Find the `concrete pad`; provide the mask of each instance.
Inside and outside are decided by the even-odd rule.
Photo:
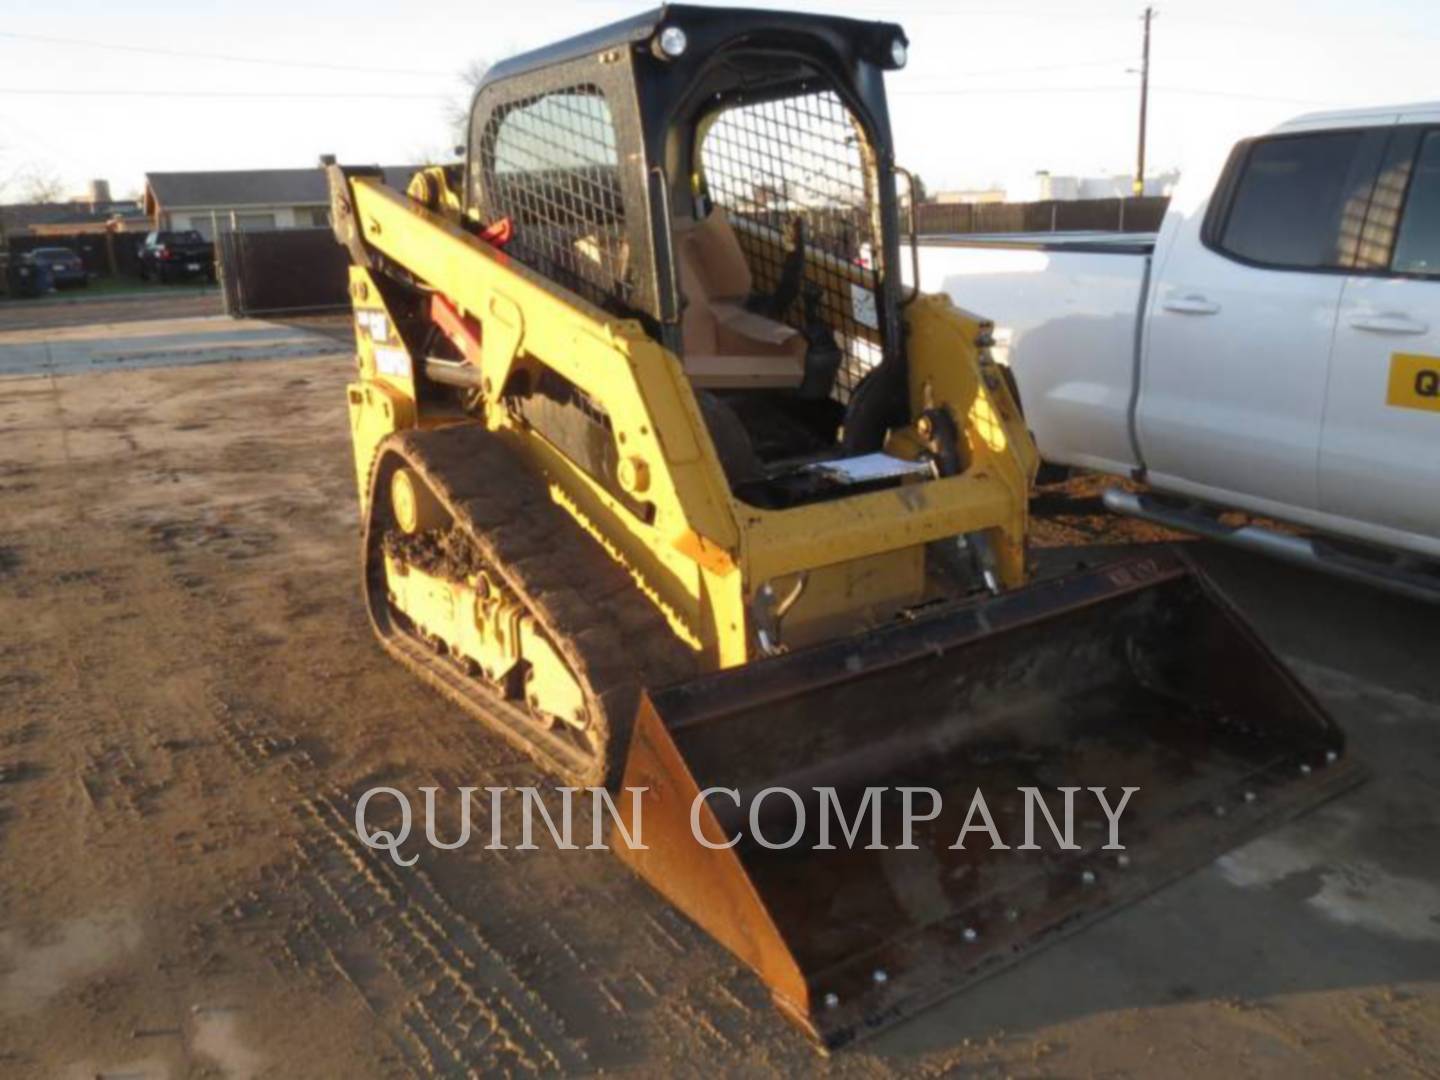
[[[236,320],[221,316],[193,318],[148,320],[125,323],[0,331],[0,376],[64,375],[103,370],[201,364],[250,359],[287,359],[332,355],[345,351],[333,339],[276,323],[259,320]]]

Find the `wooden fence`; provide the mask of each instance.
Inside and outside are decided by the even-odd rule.
[[[1150,232],[1158,230],[1169,201],[1168,197],[1142,197],[1074,200],[1053,200],[1018,203],[922,203],[916,207],[917,232],[925,235],[946,234],[1064,231],[1101,231]]]

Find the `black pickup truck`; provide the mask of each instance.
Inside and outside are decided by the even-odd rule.
[[[196,230],[160,231],[149,233],[139,251],[139,276],[146,280],[153,278],[163,283],[190,278],[201,277],[212,282],[216,279],[213,245]]]

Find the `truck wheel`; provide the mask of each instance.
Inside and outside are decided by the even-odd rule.
[[[1035,486],[1044,486],[1063,483],[1070,478],[1071,470],[1068,466],[1060,465],[1042,460],[1037,470]],[[1023,420],[1025,413],[1018,386],[1013,371],[1008,364],[997,364]],[[1033,440],[1033,430],[1031,436]]]
[[[1070,467],[1056,464],[1042,460],[1038,468],[1035,481],[1036,486],[1045,486],[1063,483],[1069,479],[1071,474]]]

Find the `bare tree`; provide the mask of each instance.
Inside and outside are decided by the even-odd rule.
[[[61,201],[65,191],[64,184],[54,172],[46,167],[32,164],[19,171],[10,186],[18,195],[20,201],[32,203],[49,203]]]
[[[411,149],[405,160],[407,164],[424,167],[448,165],[454,162],[454,143],[447,143],[444,147],[433,144],[419,145]]]
[[[453,133],[457,145],[462,145],[467,141],[466,137],[471,101],[476,90],[483,81],[491,66],[491,62],[483,59],[472,60],[457,76],[463,88],[458,96],[450,100],[446,106],[446,116],[449,128]]]
[[[0,202],[7,198],[16,184],[20,177],[20,170],[13,160],[6,160],[10,157],[4,146],[0,146]]]

